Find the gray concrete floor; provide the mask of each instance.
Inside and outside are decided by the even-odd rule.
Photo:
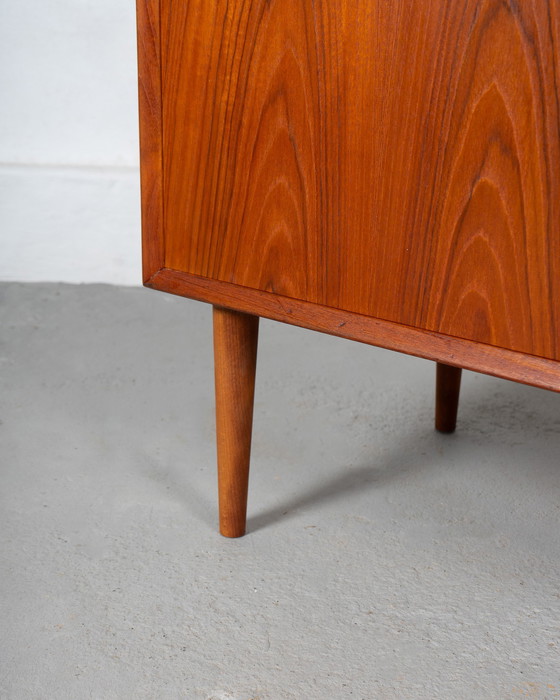
[[[1,285],[1,584],[0,697],[14,699],[103,699],[300,700],[560,697],[560,396],[467,372],[464,380],[458,433],[440,436],[432,428],[434,369],[432,363],[266,321],[261,328],[248,536],[230,541],[217,535],[210,307],[142,289],[95,286]]]

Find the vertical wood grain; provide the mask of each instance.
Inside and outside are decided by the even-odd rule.
[[[139,87],[139,112],[141,179],[142,246],[143,256],[143,280],[147,281],[164,266],[163,175],[163,128],[160,42],[161,38],[160,13],[160,0],[137,0],[138,83]]]
[[[169,214],[165,224],[171,241],[166,258],[166,267],[205,271],[205,275],[316,302],[323,296],[326,272],[320,220],[327,205],[325,181],[328,176],[325,162],[320,162],[322,133],[318,126],[325,101],[320,64],[325,62],[316,35],[315,13],[308,2],[228,2],[220,0],[216,2],[164,3],[164,102],[166,155],[165,188]]]
[[[213,307],[217,445],[220,533],[227,537],[239,537],[245,533],[255,380],[259,317],[218,307]]]
[[[454,98],[447,109],[446,147],[440,162],[442,180],[448,187],[432,215],[435,230],[424,257],[432,274],[425,277],[427,300],[419,316],[426,327],[462,337],[476,337],[479,341],[559,358],[559,304],[557,275],[560,235],[559,86],[556,76],[560,57],[557,44],[560,4],[540,0],[520,2],[479,2],[476,19],[466,37],[454,83]]]
[[[460,368],[437,362],[436,367],[436,395],[435,426],[437,431],[444,433],[451,433],[455,431],[456,426],[462,371]]]
[[[162,0],[165,221],[165,267],[465,339],[560,360],[560,4],[555,0],[412,0],[405,3],[383,0],[190,0],[186,2]]]

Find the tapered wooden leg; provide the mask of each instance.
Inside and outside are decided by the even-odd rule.
[[[455,432],[458,407],[462,370],[459,368],[440,363],[437,363],[436,376],[436,397],[435,426],[438,431],[445,433],[450,433]]]
[[[245,535],[248,485],[258,336],[259,317],[214,306],[213,313],[217,442],[220,533],[227,537],[237,537]]]

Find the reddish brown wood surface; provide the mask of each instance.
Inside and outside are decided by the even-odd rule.
[[[148,287],[229,308],[357,341],[488,374],[555,391],[560,392],[560,364],[555,361],[472,341],[464,340],[391,322],[256,290],[172,270],[162,269],[147,282]]]
[[[161,69],[160,0],[137,0],[138,83],[139,101],[142,220],[143,277],[144,282],[163,267],[165,238],[163,224],[163,123]]]
[[[439,333],[560,360],[560,3],[555,0],[251,0],[161,0],[164,233],[146,232],[148,242],[165,235],[165,267]]]
[[[440,363],[438,362],[436,366],[436,392],[435,425],[436,429],[440,432],[447,433],[451,433],[455,431],[456,427],[462,370],[459,368]]]
[[[259,318],[254,316],[214,306],[214,345],[219,502],[220,520],[220,533],[227,537],[239,537],[245,533],[252,426]]]

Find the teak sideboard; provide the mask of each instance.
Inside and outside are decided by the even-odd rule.
[[[560,392],[560,2],[556,0],[137,0],[139,69],[144,279],[146,286],[213,304],[221,533],[230,537],[244,534],[259,316],[265,317],[434,360],[437,364],[436,427],[445,432],[454,430],[462,367]]]

